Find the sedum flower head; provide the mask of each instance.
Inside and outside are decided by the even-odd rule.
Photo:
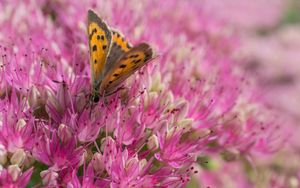
[[[251,156],[259,154],[268,154],[277,150],[287,135],[266,108],[263,101],[256,97],[258,91],[238,65],[233,53],[238,46],[238,38],[228,30],[225,24],[209,16],[199,1],[144,1],[132,0],[124,2],[113,0],[108,2],[90,0],[83,2],[67,0],[63,1],[34,0],[25,3],[14,1],[0,3],[3,9],[0,13],[0,100],[0,160],[2,167],[0,174],[0,185],[15,187],[35,186],[76,188],[82,187],[184,187],[195,176],[202,182],[213,182],[218,173],[203,172],[198,158],[222,156],[226,162],[244,158],[251,162]],[[122,90],[110,96],[102,97],[98,103],[92,103],[90,99],[91,90],[89,57],[86,29],[87,25],[87,11],[92,7],[112,27],[121,30],[133,44],[145,41],[152,45],[158,55],[155,59],[125,81]],[[226,164],[223,170],[230,169]]]

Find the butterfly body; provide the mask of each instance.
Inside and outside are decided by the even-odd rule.
[[[92,101],[98,102],[100,96],[107,96],[112,94],[119,90],[120,84],[135,72],[141,68],[153,58],[153,52],[151,47],[146,43],[142,43],[135,46],[131,45],[120,32],[110,29],[108,25],[95,13],[91,9],[88,12],[88,31],[89,41],[90,57],[91,75],[93,91],[92,92]]]

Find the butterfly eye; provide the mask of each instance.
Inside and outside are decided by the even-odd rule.
[[[93,103],[94,102],[96,103],[99,102],[100,98],[98,94],[96,94],[92,96]]]

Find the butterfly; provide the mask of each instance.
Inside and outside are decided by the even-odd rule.
[[[130,76],[140,69],[153,58],[153,51],[149,44],[145,43],[141,43],[135,46],[132,46],[121,33],[116,30],[110,28],[96,13],[89,9],[88,14],[88,29],[87,27],[89,44],[91,73],[92,87],[93,89],[91,97],[94,102],[98,102],[100,100],[100,96],[107,96],[117,92],[120,88],[120,84]]]

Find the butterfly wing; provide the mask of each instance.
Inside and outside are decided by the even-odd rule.
[[[108,53],[109,55],[112,41],[112,34],[109,28],[106,23],[91,10],[89,10],[88,13],[88,31],[89,39],[90,59],[91,73],[92,81],[94,92],[95,92],[99,89],[103,75],[105,65],[107,61]]]
[[[105,68],[104,75],[110,70],[111,70],[120,58],[127,52],[132,48],[132,46],[119,31],[115,30],[111,30],[112,32],[112,42],[111,49],[109,55],[107,59],[107,64],[106,62]]]
[[[107,73],[104,77],[100,87],[100,94],[103,95],[108,95],[112,93],[116,90],[117,90],[118,85],[124,81],[127,78],[142,67],[153,58],[153,53],[152,49],[149,45],[145,43],[142,43],[132,48],[128,51],[121,57],[117,61],[113,67]]]

